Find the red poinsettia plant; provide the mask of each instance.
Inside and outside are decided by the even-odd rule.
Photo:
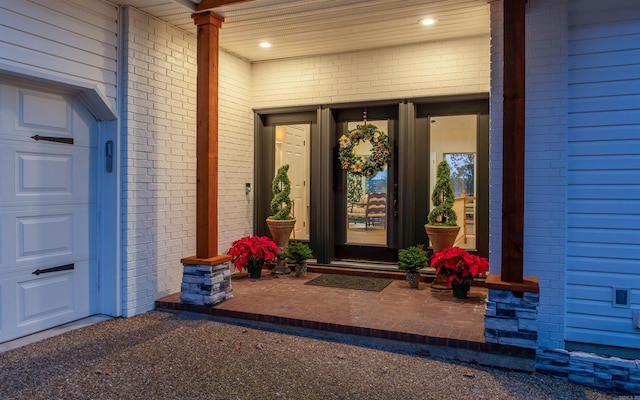
[[[276,243],[268,237],[264,236],[247,236],[233,242],[229,250],[228,254],[232,256],[232,262],[239,271],[246,269],[261,267],[265,261],[276,259],[279,248]]]
[[[450,247],[442,250],[434,254],[431,260],[431,267],[435,269],[437,274],[445,274],[447,285],[469,283],[477,276],[487,274],[489,267],[488,260],[482,257],[470,254],[465,250],[459,247]]]

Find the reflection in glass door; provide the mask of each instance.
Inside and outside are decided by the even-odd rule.
[[[446,160],[451,170],[451,183],[456,198],[454,207],[457,217],[457,223],[461,228],[455,242],[455,246],[477,251],[476,236],[477,225],[476,220],[476,189],[477,185],[476,178],[477,130],[478,124],[477,115],[457,115],[455,116],[435,116],[430,118],[430,141],[429,145],[430,151],[430,188],[433,189],[436,179],[437,166],[442,160]],[[430,210],[434,207],[429,200]]]
[[[301,240],[309,240],[310,202],[310,192],[309,188],[310,174],[310,161],[309,142],[311,126],[308,124],[297,124],[293,125],[275,125],[275,168],[274,173],[283,165],[287,164],[290,166],[288,174],[291,184],[292,213],[296,220],[296,224],[292,233],[291,238]]]
[[[346,238],[347,245],[387,246],[387,215],[388,167],[371,176],[366,177],[357,175],[347,172],[346,203]],[[372,143],[367,141],[362,141],[353,149],[357,157],[367,158],[371,153]],[[374,125],[382,132],[388,133],[388,120],[376,120],[367,122]],[[347,128],[350,132],[363,122],[361,122],[348,122]]]

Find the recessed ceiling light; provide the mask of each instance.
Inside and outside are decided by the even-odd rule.
[[[420,24],[427,26],[434,25],[437,21],[436,19],[432,18],[424,18],[419,21]]]
[[[265,48],[269,48],[273,45],[271,43],[267,42],[261,42],[260,45],[260,47]]]

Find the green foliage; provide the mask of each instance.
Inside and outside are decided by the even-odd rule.
[[[273,198],[270,204],[270,209],[272,213],[271,219],[278,220],[289,220],[294,218],[291,216],[292,202],[290,196],[291,184],[287,174],[289,167],[288,163],[279,168],[272,182],[272,188]]]
[[[450,170],[448,163],[444,160],[438,164],[436,181],[431,198],[434,208],[428,215],[428,224],[438,226],[456,226],[457,220],[457,216],[455,212],[452,208],[455,202],[455,196],[451,187]]]
[[[314,257],[311,250],[307,244],[303,242],[295,241],[291,241],[288,245],[286,256],[287,261],[291,263],[297,264],[301,264],[305,262],[305,261]]]
[[[412,273],[416,273],[418,269],[426,267],[428,262],[427,252],[423,250],[422,246],[412,246],[408,248],[400,250],[398,256],[398,265],[399,269],[408,272]]]
[[[364,125],[360,125],[339,138],[339,145],[338,154],[341,168],[356,176],[371,176],[385,169],[391,158],[391,149],[388,134],[381,132],[375,125],[369,124]],[[371,151],[369,157],[356,156],[355,149],[361,141],[367,142],[371,142]]]
[[[359,202],[363,195],[364,194],[363,189],[362,181],[361,177],[354,175],[350,173],[347,173],[347,201],[351,203],[355,203]]]

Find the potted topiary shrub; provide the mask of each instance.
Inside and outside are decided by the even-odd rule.
[[[289,243],[287,248],[286,255],[286,260],[291,263],[295,265],[296,276],[301,277],[306,274],[307,266],[307,260],[313,258],[312,251],[306,243],[298,241],[294,241]]]
[[[445,159],[438,164],[436,179],[436,183],[433,190],[431,198],[434,207],[428,215],[428,223],[424,226],[434,253],[453,246],[460,228],[457,224],[457,216],[453,208],[455,201],[455,196],[451,186],[450,169]],[[431,287],[435,289],[449,289],[443,276],[437,275]]]
[[[296,222],[295,218],[291,217],[292,202],[290,196],[291,185],[288,176],[289,165],[287,164],[279,168],[272,182],[272,191],[273,197],[270,206],[272,214],[266,221],[273,239],[277,244],[279,248],[278,257],[278,262],[272,271],[272,274],[288,274],[291,272],[286,263],[285,256],[289,239]]]
[[[451,187],[450,174],[450,169],[447,162],[444,160],[438,165],[436,181],[431,198],[434,207],[428,215],[428,222],[425,226],[426,232],[435,253],[445,248],[452,247],[454,243],[460,228],[457,224],[457,216],[453,208],[455,201],[455,196]]]
[[[406,279],[410,287],[415,288],[419,288],[420,274],[419,270],[427,266],[428,262],[427,253],[423,250],[422,246],[412,246],[406,249],[401,249],[398,254],[398,268],[406,273]]]

